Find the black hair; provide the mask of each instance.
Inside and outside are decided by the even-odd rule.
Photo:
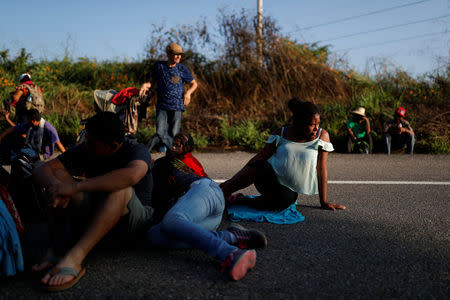
[[[25,75],[20,81],[21,83],[24,82],[32,80],[31,79],[29,75]]]
[[[291,99],[288,102],[288,106],[291,111],[292,111],[294,124],[299,124],[311,121],[314,115],[319,114],[320,116],[320,110],[317,105],[313,104],[315,103],[303,101],[296,97]]]
[[[124,140],[125,135],[125,131],[124,124],[116,114],[112,112],[100,112],[95,115],[87,120],[86,128],[86,132],[97,140],[106,144],[111,144],[115,142],[122,143]]]
[[[195,145],[194,141],[191,135],[187,133],[179,133],[175,135],[174,140],[177,139],[179,139],[183,147],[183,152],[186,153],[194,151]]]
[[[41,116],[38,110],[36,109],[29,109],[31,110],[27,110],[25,115],[27,120],[30,121],[39,121],[41,120]]]

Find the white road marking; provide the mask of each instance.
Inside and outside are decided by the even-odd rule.
[[[375,185],[450,185],[450,182],[442,181],[444,182],[430,181],[339,181],[329,180],[328,183],[331,184],[354,184]],[[217,183],[222,183],[226,181],[227,180],[221,179],[215,179],[213,180]]]

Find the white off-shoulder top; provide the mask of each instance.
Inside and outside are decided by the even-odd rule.
[[[329,142],[325,142],[319,138],[322,130],[320,129],[315,139],[311,141],[301,143],[291,141],[283,137],[285,128],[283,127],[280,135],[270,135],[266,143],[276,143],[277,149],[275,153],[268,160],[277,175],[279,182],[283,185],[298,193],[310,195],[314,194],[318,194],[318,185],[317,168],[318,151],[320,146],[324,151],[330,152],[334,150],[333,145]]]

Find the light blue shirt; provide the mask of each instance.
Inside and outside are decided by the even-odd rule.
[[[314,194],[318,194],[318,185],[317,168],[318,151],[320,146],[325,151],[330,152],[334,150],[333,145],[320,139],[319,137],[311,141],[302,143],[290,141],[278,135],[270,135],[266,143],[271,143],[275,142],[277,147],[275,154],[270,157],[268,161],[277,175],[279,182],[293,191],[298,193],[310,195]]]

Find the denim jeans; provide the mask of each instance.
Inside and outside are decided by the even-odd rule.
[[[173,141],[173,137],[178,133],[179,133],[182,115],[182,111],[169,111],[158,109],[156,111],[156,133],[150,140],[147,145],[150,152],[157,144],[162,143],[168,148],[166,149],[171,149]]]
[[[154,226],[149,230],[148,235],[149,240],[152,245],[163,248],[196,248],[202,250],[211,256],[223,262],[229,254],[238,249],[231,245],[231,233],[227,231],[215,231],[220,224],[225,205],[224,196],[219,186],[209,178],[203,178],[192,183],[189,189],[166,214],[161,223]]]
[[[386,133],[383,137],[385,148],[385,153],[389,155],[391,154],[391,149],[393,145],[396,148],[403,147],[406,143],[406,154],[413,154],[413,150],[415,141],[415,139],[414,135],[411,135],[406,133],[390,135],[391,134]]]

